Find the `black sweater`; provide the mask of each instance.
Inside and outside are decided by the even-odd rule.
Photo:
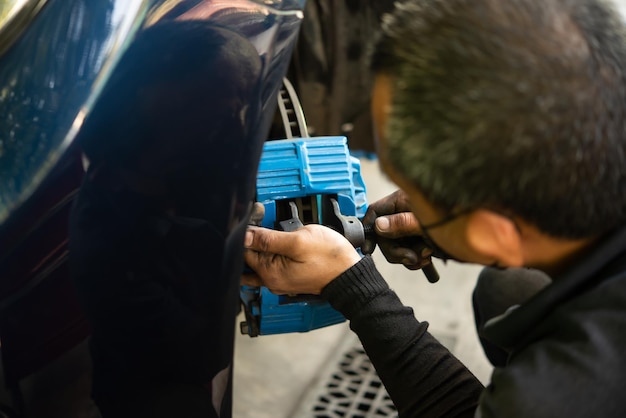
[[[626,397],[622,395],[626,382],[626,227],[606,238],[595,250],[525,304],[490,322],[485,328],[483,337],[511,352],[506,367],[495,369],[488,387],[484,388],[464,365],[427,332],[428,323],[416,321],[412,309],[404,306],[377,271],[371,257],[366,257],[327,286],[321,294],[350,321],[351,329],[357,334],[402,417],[530,417],[535,418],[626,417]]]

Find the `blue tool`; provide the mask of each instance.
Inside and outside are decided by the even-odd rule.
[[[310,138],[303,112],[294,88],[288,80],[284,78],[283,87],[278,96],[278,105],[287,139],[265,142],[257,177],[257,201],[263,203],[266,212],[260,226],[292,232],[306,224],[316,223],[328,226],[343,234],[358,249],[366,238],[376,243],[378,239],[372,224],[364,225],[360,222],[367,210],[366,189],[360,173],[360,161],[350,155],[345,137],[339,136]],[[241,333],[252,336],[298,332],[306,332],[345,321],[344,317],[317,295],[274,295],[265,287],[241,286],[240,295],[246,319],[241,325]],[[421,269],[432,284],[439,280],[439,274],[431,263]],[[403,241],[407,247],[426,246],[420,237],[411,237]]]
[[[361,177],[359,160],[349,155],[346,137],[321,137],[317,138],[299,138],[265,142],[257,178],[257,201],[263,203],[266,212],[261,225],[268,228],[291,231],[310,223],[326,225],[342,233],[355,247],[359,247],[365,238],[363,226],[358,218],[364,217],[367,207],[365,186]],[[240,294],[247,320],[241,324],[241,332],[251,336],[298,332],[305,332],[345,321],[344,317],[318,296],[312,295],[274,295],[265,287],[242,286]]]

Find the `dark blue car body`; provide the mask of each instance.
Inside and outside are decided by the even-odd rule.
[[[201,200],[189,200],[184,215],[204,220],[217,237],[204,254],[213,271],[202,288],[203,313],[219,325],[212,328],[215,339],[205,361],[221,371],[232,359],[243,237],[251,203],[254,199],[256,174],[261,151],[275,113],[277,94],[285,76],[301,21],[304,0],[253,1],[187,0],[49,0],[27,2],[30,9],[9,25],[15,25],[0,44],[0,242],[0,336],[5,377],[10,391],[19,393],[20,381],[38,372],[90,337],[94,327],[84,309],[90,298],[79,297],[70,270],[70,215],[86,172],[95,171],[94,166],[147,167],[163,177],[180,175],[180,183]],[[198,30],[220,35],[222,50],[207,61],[185,41],[185,31],[198,39]],[[215,409],[223,417],[231,413],[227,395]],[[153,55],[164,59],[157,65],[147,59]],[[18,400],[13,407],[29,409]],[[158,84],[158,94],[148,88]],[[180,161],[194,161],[181,168]]]

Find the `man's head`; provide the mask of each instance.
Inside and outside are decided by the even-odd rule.
[[[513,220],[520,219],[555,239],[576,240],[598,236],[626,222],[626,33],[620,16],[602,0],[413,0],[398,5],[394,13],[384,20],[384,32],[374,56],[373,66],[377,74],[373,109],[380,136],[379,153],[385,170],[402,186],[415,191],[433,207],[439,217],[479,209]]]

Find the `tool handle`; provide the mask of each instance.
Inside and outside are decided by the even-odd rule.
[[[440,278],[439,274],[433,264],[431,263],[421,269],[429,282],[432,283],[436,283],[439,279]]]

